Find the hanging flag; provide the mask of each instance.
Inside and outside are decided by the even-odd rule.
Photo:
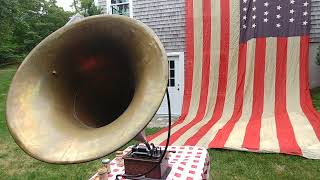
[[[173,126],[170,145],[187,145],[202,146],[208,148],[220,148],[258,152],[269,152],[290,154],[303,156],[309,158],[320,159],[320,116],[313,107],[309,92],[308,71],[309,38],[310,24],[310,0],[279,0],[275,1],[267,0],[186,0],[186,50],[187,56],[185,64],[186,72],[186,77],[182,115]],[[156,144],[165,145],[167,128],[147,138]]]

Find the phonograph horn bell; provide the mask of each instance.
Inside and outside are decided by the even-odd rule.
[[[96,159],[115,151],[136,136],[150,121],[158,109],[164,96],[167,85],[168,73],[168,64],[165,51],[159,39],[151,29],[139,21],[124,16],[108,15],[100,15],[87,18],[63,27],[50,35],[34,48],[25,59],[17,71],[10,87],[7,99],[7,124],[12,135],[17,144],[27,153],[35,158],[46,162],[63,164],[84,162]]]

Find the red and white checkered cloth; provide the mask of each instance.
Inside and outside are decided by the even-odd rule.
[[[169,180],[181,180],[179,179],[188,180],[208,180],[209,178],[210,164],[210,160],[209,155],[206,149],[201,147],[187,146],[169,146],[167,151],[176,151],[175,153],[171,153],[168,161],[171,168],[172,168],[166,179]],[[116,164],[115,160],[111,160],[111,172],[108,177],[113,180],[117,174],[124,174],[124,167]],[[127,153],[132,149],[129,147],[123,151],[123,155]],[[96,173],[90,180],[98,179],[98,175]]]

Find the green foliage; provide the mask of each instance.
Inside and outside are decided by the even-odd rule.
[[[0,0],[0,63],[8,59],[14,58],[14,50],[17,46],[17,45],[13,40],[13,25],[12,23],[15,19],[13,15],[17,13],[17,9],[14,7],[17,5],[17,1],[13,0],[12,1],[8,0]]]
[[[96,6],[94,2],[94,0],[73,0],[73,4],[72,5],[77,13],[78,13],[86,17],[94,15],[102,14],[102,10],[101,8]]]
[[[64,25],[72,14],[71,12],[66,12],[60,7],[56,6],[56,0],[0,0],[0,64],[8,62],[12,60],[21,60],[43,39],[56,30]],[[99,14],[101,14],[101,9],[95,6],[94,0],[74,0],[74,6],[77,12],[85,16],[89,16]]]
[[[313,100],[313,104],[316,109],[320,112],[320,87],[316,88],[311,90],[311,95]]]
[[[64,25],[72,14],[71,12],[66,12],[61,8],[56,5],[56,0],[0,0],[0,64],[7,61],[21,59],[31,50],[42,40],[47,36],[56,30]]]

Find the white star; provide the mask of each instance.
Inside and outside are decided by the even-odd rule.
[[[307,25],[308,23],[309,22],[305,21],[304,20],[303,25]]]
[[[265,11],[264,14],[265,15],[267,16],[269,13],[268,11]]]
[[[266,18],[265,17],[264,22],[268,22],[268,18]]]
[[[292,8],[290,11],[291,15],[292,14],[295,12]]]
[[[244,17],[243,15],[243,20],[246,20],[247,18],[246,14]]]
[[[243,0],[243,3],[246,3],[247,1],[248,0]]]
[[[243,29],[246,29],[248,27],[245,25],[243,25]]]
[[[296,2],[294,0],[290,0],[290,4],[294,4]]]
[[[294,18],[290,18],[289,21],[291,23],[293,23],[295,19]]]
[[[306,1],[307,2],[303,3],[303,6],[307,7],[309,3]]]
[[[252,28],[255,28],[256,26],[255,22],[252,26]]]
[[[247,8],[245,7],[244,6],[243,11],[247,11]]]
[[[268,1],[267,3],[266,1],[264,4],[265,7],[268,7],[269,5]]]
[[[281,26],[281,24],[279,23],[275,25],[277,26],[275,27],[280,28]]]
[[[306,11],[304,13],[303,11],[303,16],[305,16],[309,13]]]
[[[275,18],[280,19],[281,17],[281,15],[279,14],[275,16],[277,17]]]
[[[252,17],[254,21],[256,19],[256,15],[254,15]]]
[[[277,10],[281,10],[282,7],[279,5],[277,6]]]
[[[255,5],[252,9],[254,12],[256,9]]]

